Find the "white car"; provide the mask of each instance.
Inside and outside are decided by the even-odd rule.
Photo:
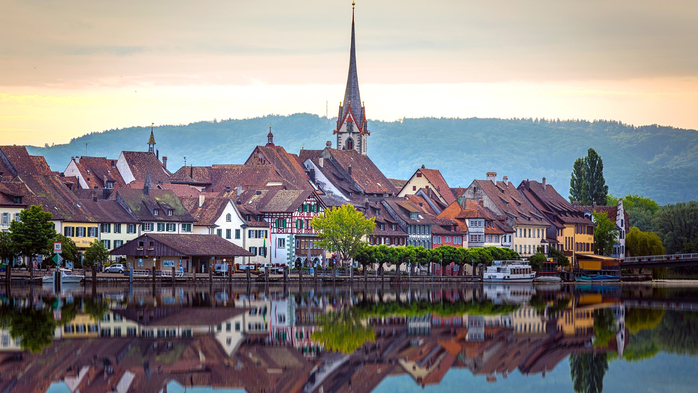
[[[125,269],[124,265],[122,264],[114,264],[112,265],[111,265],[105,269],[105,272],[110,273],[123,273]]]

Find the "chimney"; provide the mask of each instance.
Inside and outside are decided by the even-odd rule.
[[[318,166],[321,168],[323,168],[324,164],[324,159],[323,157],[319,157],[318,162]]]
[[[496,185],[497,172],[487,172],[486,175],[486,179],[492,181],[492,183]]]
[[[332,143],[331,141],[327,141],[326,144],[326,148],[331,148],[332,144]]]
[[[160,159],[159,158],[159,149],[157,149],[156,152],[156,158]]]
[[[191,165],[190,168],[190,178],[194,179],[193,178],[193,165]]]
[[[352,174],[352,167],[350,164],[348,167],[348,173],[350,177]]]
[[[198,207],[201,208],[202,208],[205,201],[205,195],[203,194],[199,194],[198,199]]]
[[[93,201],[96,202],[98,201],[98,197],[97,195],[93,195]]]
[[[230,192],[231,188],[231,187],[227,185],[228,186],[225,186],[226,193],[229,192]]]
[[[167,156],[163,156],[162,160],[162,164],[165,170],[166,168],[167,170]]]
[[[547,185],[546,183],[546,179],[544,176],[542,179],[542,184],[543,190],[546,190]]]
[[[506,185],[508,186],[509,185],[508,176],[503,176],[502,180],[505,184]]]

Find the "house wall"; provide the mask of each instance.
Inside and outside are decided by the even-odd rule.
[[[523,257],[528,257],[536,253],[537,247],[544,247],[547,253],[547,243],[545,246],[541,241],[545,238],[547,226],[514,225],[513,249],[519,253]]]
[[[99,223],[76,222],[63,222],[63,234],[67,237],[71,239],[76,245],[78,249],[83,249],[89,246],[92,241],[99,239]],[[85,236],[78,236],[78,228],[85,228]],[[73,228],[73,236],[68,236],[66,230],[66,229],[71,227]],[[95,228],[94,236],[89,236],[90,230],[87,228]]]
[[[103,224],[99,224],[100,230],[99,238],[104,243],[109,243],[104,245],[108,250],[112,250],[120,245],[115,244],[116,241],[121,241],[123,244],[134,239],[140,235],[140,225],[136,223],[132,223],[134,231],[133,233],[128,233],[128,223],[109,223],[109,227],[105,228]],[[121,225],[121,233],[116,232],[117,225]],[[108,232],[103,231],[104,229],[108,229]]]
[[[85,180],[84,176],[80,171],[75,161],[77,159],[73,158],[64,171],[64,177],[75,177],[78,179],[79,185],[81,189],[88,189],[89,187]]]

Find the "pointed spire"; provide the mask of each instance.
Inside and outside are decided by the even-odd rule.
[[[154,153],[154,145],[156,144],[154,136],[153,129],[154,123],[151,123],[151,130],[150,137],[148,141],[149,148],[148,152],[150,153]]]
[[[357,128],[361,131],[363,130],[363,109],[360,103],[361,103],[356,62],[355,37],[355,30],[354,11],[355,3],[352,1],[352,21],[351,34],[350,55],[350,59],[347,83],[344,98],[345,107],[342,109],[340,122],[347,113],[350,109],[355,120]]]
[[[149,170],[147,172],[146,178],[144,182],[143,191],[145,195],[149,195],[149,190],[153,188],[151,176]]]

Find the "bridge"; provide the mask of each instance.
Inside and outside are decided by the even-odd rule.
[[[651,256],[627,257],[620,264],[621,268],[625,269],[638,268],[678,267],[693,266],[698,266],[698,253],[692,253],[688,254],[655,255]]]

